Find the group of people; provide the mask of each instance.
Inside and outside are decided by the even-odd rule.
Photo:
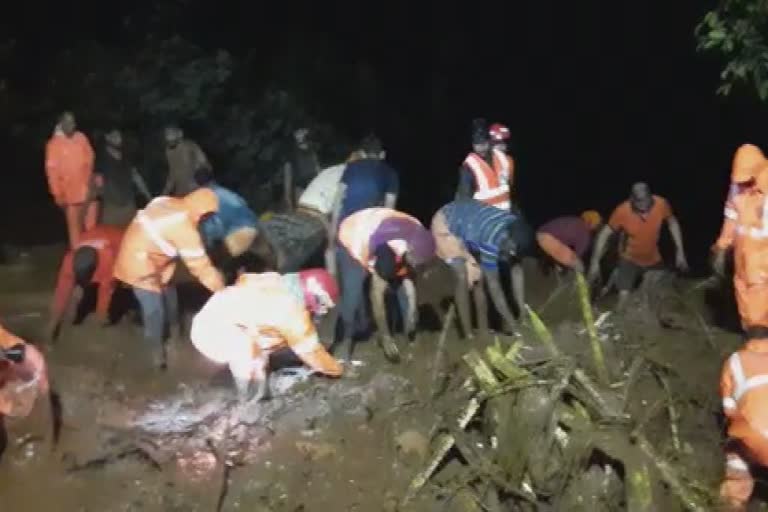
[[[295,155],[283,168],[284,211],[259,219],[242,197],[216,183],[212,166],[202,149],[173,125],[165,130],[168,179],[161,195],[153,198],[136,168],[123,155],[120,131],[109,131],[97,156],[70,112],[62,115],[47,146],[45,166],[51,194],[66,218],[70,248],[63,260],[51,310],[50,335],[55,337],[68,307],[79,302],[87,285],[98,284],[97,314],[103,323],[110,324],[109,305],[116,288],[131,288],[140,307],[147,350],[156,366],[166,367],[165,339],[183,340],[173,276],[179,259],[212,296],[194,317],[188,334],[193,345],[210,360],[228,365],[240,398],[269,397],[269,358],[275,351],[287,348],[315,371],[336,378],[351,369],[334,355],[351,362],[356,340],[373,329],[387,359],[399,359],[398,334],[412,335],[418,325],[416,277],[434,264],[448,265],[455,279],[454,298],[463,337],[473,339],[472,304],[479,331],[488,329],[486,294],[509,331],[525,313],[523,257],[536,253],[561,271],[586,272],[589,282],[597,283],[610,239],[619,234],[619,258],[612,280],[619,292],[618,309],[623,308],[634,285],[647,272],[665,267],[658,247],[661,228],[667,225],[676,249],[675,266],[683,272],[687,267],[682,231],[667,199],[653,194],[646,183],[636,183],[604,224],[597,210],[555,218],[533,231],[515,201],[515,162],[506,147],[511,133],[505,125],[476,120],[472,133],[472,150],[461,164],[455,197],[435,212],[428,228],[410,214],[398,210],[399,180],[378,137],[368,135],[346,161],[321,169],[307,129],[294,132]],[[727,474],[721,495],[735,510],[743,510],[753,487],[749,464],[768,464],[768,409],[762,409],[768,388],[768,306],[763,294],[768,284],[768,261],[761,257],[768,237],[768,162],[757,147],[745,144],[736,154],[722,232],[715,246],[714,269],[724,272],[726,250],[734,248],[736,299],[749,342],[725,364],[722,380],[724,407],[730,421]],[[24,365],[26,343],[4,333],[0,338],[0,365]],[[321,340],[316,325],[334,309],[340,313],[334,339]],[[38,373],[45,370],[41,357],[33,355]],[[504,275],[508,275],[512,309],[504,287]],[[140,210],[135,200],[138,193],[148,202]]]

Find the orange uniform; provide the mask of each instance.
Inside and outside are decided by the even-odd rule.
[[[49,389],[46,366],[42,354],[34,347],[6,330],[0,324],[0,348],[8,349],[18,344],[25,345],[25,361],[19,364],[8,361],[0,361],[0,419],[4,416],[24,417],[28,415],[32,408],[36,397],[40,394],[47,394]]]
[[[212,292],[224,288],[224,282],[221,274],[212,264],[207,255],[197,227],[202,216],[218,210],[218,200],[214,192],[206,188],[202,188],[182,198],[160,197],[150,202],[144,210],[139,211],[125,233],[115,266],[114,274],[117,279],[136,288],[159,293],[169,282],[174,274],[177,258],[181,258],[194,276]]]
[[[621,255],[622,258],[641,267],[649,267],[659,264],[662,260],[658,245],[662,223],[672,216],[672,210],[667,200],[662,197],[654,195],[653,199],[654,203],[650,211],[644,214],[640,214],[634,211],[629,201],[625,201],[616,208],[609,219],[608,225],[615,231],[623,231],[627,236],[627,243]]]
[[[510,184],[513,180],[514,170],[514,163],[510,156],[502,151],[494,149],[492,152],[493,166],[489,165],[482,157],[475,153],[471,153],[465,158],[464,165],[469,169],[473,176],[475,184],[475,192],[472,198],[489,205],[506,210],[510,209]]]
[[[768,339],[754,339],[747,342],[741,350],[732,354],[724,364],[721,376],[720,389],[723,402],[723,409],[728,421],[728,434],[730,441],[726,447],[726,463],[725,480],[721,487],[721,498],[735,511],[744,511],[754,488],[754,481],[750,469],[750,465],[768,466]]]
[[[98,213],[96,202],[86,203],[94,166],[94,152],[86,136],[80,132],[75,132],[70,138],[57,128],[54,134],[47,144],[45,166],[50,192],[57,204],[65,210],[70,246],[74,246],[83,229],[88,229],[95,225]],[[88,209],[84,217],[82,211],[83,207]]]
[[[262,380],[266,378],[270,354],[282,348],[289,348],[306,364],[318,372],[335,377],[341,376],[342,367],[326,350],[320,342],[304,301],[304,293],[301,288],[298,274],[281,275],[276,273],[242,274],[236,284],[214,294],[194,318],[191,331],[191,339],[196,348],[208,358],[219,363],[228,363],[233,376],[237,380]]]

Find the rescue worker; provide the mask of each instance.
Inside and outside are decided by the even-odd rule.
[[[111,225],[125,227],[131,222],[137,211],[136,192],[140,193],[146,203],[153,199],[143,178],[133,163],[125,155],[123,151],[123,139],[121,130],[114,128],[105,134],[105,143],[103,149],[97,154],[95,168],[100,178],[97,184],[97,193],[101,199],[101,215],[100,224]]]
[[[183,131],[177,126],[172,125],[165,128],[164,135],[166,147],[165,152],[169,170],[167,180],[162,192],[163,196],[183,197],[195,190],[197,185],[194,179],[194,173],[201,168],[212,169],[207,157],[198,144],[184,137]]]
[[[150,202],[144,209],[139,211],[125,233],[115,265],[114,277],[131,287],[140,305],[144,324],[144,338],[148,342],[154,363],[161,368],[166,368],[164,333],[167,325],[173,338],[180,338],[180,330],[176,289],[169,284],[174,273],[177,259],[181,257],[191,274],[213,293],[224,288],[223,276],[212,264],[206,252],[198,230],[198,225],[204,217],[218,211],[219,207],[217,195],[210,188],[200,188],[182,198],[159,197]]]
[[[637,280],[643,277],[646,272],[663,270],[664,266],[658,245],[662,225],[666,222],[676,249],[675,265],[679,271],[684,272],[689,268],[684,250],[682,233],[679,223],[666,199],[653,194],[646,183],[639,182],[632,186],[630,198],[618,206],[613,212],[608,222],[600,231],[597,236],[587,279],[592,283],[596,282],[600,273],[600,262],[606,250],[609,238],[615,233],[623,233],[626,237],[625,247],[621,250],[616,277],[616,287],[619,291],[617,309],[622,310]]]
[[[257,382],[257,399],[267,399],[270,394],[268,381],[270,355],[283,348],[289,348],[306,364],[317,372],[334,377],[342,375],[342,367],[326,350],[319,340],[311,316],[322,316],[335,306],[339,294],[337,284],[325,269],[311,269],[296,273],[281,275],[276,273],[242,274],[235,284],[213,294],[199,313],[194,317],[191,332],[192,343],[204,355],[215,362],[228,365],[240,399],[250,398],[252,380]]]
[[[360,159],[348,163],[342,175],[341,180],[334,203],[331,224],[332,241],[336,237],[338,226],[348,216],[363,209],[376,207],[395,208],[399,191],[399,178],[397,172],[385,162],[386,153],[379,138],[374,135],[369,135],[362,142],[360,148]]]
[[[507,182],[510,192],[511,197],[513,193],[513,189],[515,173],[515,163],[513,157],[508,154],[508,141],[510,137],[510,131],[508,127],[499,123],[493,123],[489,129],[489,133],[492,149],[494,156],[494,162],[498,162],[499,168],[507,170]]]
[[[732,185],[724,212],[724,221],[720,235],[715,245],[714,269],[720,275],[724,274],[726,252],[733,247],[734,253],[734,286],[737,304],[743,328],[748,332],[753,328],[768,327],[768,304],[765,299],[768,288],[768,267],[763,261],[766,245],[765,240],[768,236],[768,221],[765,216],[768,193],[768,162],[760,149],[752,145],[743,145],[737,151],[733,160],[731,180]]]
[[[467,199],[472,198],[485,204],[504,210],[510,210],[510,180],[514,169],[512,160],[502,151],[492,150],[488,130],[483,127],[476,126],[472,138],[473,151],[467,155],[459,171],[459,182],[456,199]]]
[[[114,277],[114,264],[123,236],[123,229],[116,226],[99,225],[83,233],[76,247],[65,254],[59,270],[58,278],[50,313],[50,322],[47,331],[51,340],[56,338],[63,317],[70,304],[74,307],[78,307],[88,286],[93,284],[98,286],[96,312],[100,322],[105,326],[110,323],[109,312],[112,297],[117,286],[117,282]]]
[[[74,247],[83,230],[92,228],[96,224],[98,215],[98,203],[88,201],[88,194],[94,168],[94,152],[86,136],[77,129],[75,117],[71,112],[64,112],[60,117],[53,134],[47,144],[45,166],[50,192],[55,202],[62,210],[65,216],[70,247]]]
[[[250,249],[259,235],[258,218],[243,198],[231,190],[219,185],[214,179],[213,171],[204,166],[195,173],[195,180],[198,186],[208,188],[216,194],[218,201],[218,210],[204,219],[200,224],[200,228],[206,247],[210,251],[219,243],[223,244],[229,257],[236,258]]]
[[[283,170],[284,183],[283,184],[285,205],[288,211],[292,211],[296,206],[296,202],[309,184],[320,172],[320,167],[317,155],[311,144],[309,129],[301,128],[293,132],[294,145],[290,160],[285,163]]]
[[[574,216],[565,216],[556,218],[539,227],[536,236],[537,242],[542,251],[561,268],[570,269],[580,273],[585,273],[585,266],[583,260],[591,241],[592,235],[601,225],[602,219],[599,213],[594,210],[589,210],[582,213],[580,217]]]
[[[308,184],[299,198],[295,211],[273,215],[262,223],[263,231],[270,244],[274,269],[281,273],[298,271],[306,264],[320,258],[327,245],[330,231],[330,219],[342,176],[348,163],[341,163],[324,169]],[[326,256],[326,265],[328,265],[328,256]]]
[[[361,210],[347,217],[340,225],[334,268],[338,268],[342,290],[340,312],[343,330],[341,348],[350,361],[354,350],[355,322],[356,315],[363,314],[366,303],[364,291],[367,279],[371,277],[370,296],[375,322],[379,330],[378,339],[388,359],[396,362],[399,358],[399,352],[390,329],[392,322],[387,322],[385,295],[389,289],[396,292],[406,334],[410,335],[415,331],[417,323],[417,300],[413,276],[435,257],[435,243],[430,233],[416,218],[389,208],[378,207]]]
[[[753,469],[768,466],[768,410],[765,406],[768,395],[768,339],[764,334],[760,337],[750,338],[740,350],[732,354],[724,363],[721,375],[720,388],[724,413],[728,424],[728,440],[725,446],[725,478],[720,488],[720,498],[726,510],[730,512],[745,512],[754,487]]]
[[[3,452],[7,443],[7,434],[5,430],[5,417],[25,417],[30,414],[38,396],[42,395],[46,396],[49,392],[49,383],[45,360],[40,352],[34,347],[6,330],[0,324],[0,457]]]
[[[456,282],[455,298],[463,331],[467,338],[473,338],[469,302],[469,290],[472,290],[480,331],[487,331],[488,325],[485,291],[480,283],[482,277],[494,305],[509,331],[517,322],[509,307],[502,287],[499,268],[501,262],[509,263],[512,294],[520,313],[524,315],[524,277],[521,258],[530,250],[533,236],[527,222],[518,214],[481,203],[472,199],[460,199],[444,205],[433,217],[431,227],[437,248],[437,255],[451,266],[457,277]]]

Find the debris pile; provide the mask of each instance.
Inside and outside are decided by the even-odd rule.
[[[702,424],[715,421],[716,402],[709,399],[707,382],[690,382],[685,373],[665,363],[647,343],[610,346],[613,336],[604,332],[611,328],[604,314],[595,322],[585,280],[579,275],[576,282],[586,329],[571,328],[571,340],[556,340],[534,311],[530,311],[531,331],[509,346],[498,341],[482,350],[473,349],[462,358],[471,371],[463,386],[463,405],[437,427],[426,467],[414,477],[401,503],[401,510],[521,511],[554,510],[704,511],[716,509],[714,491],[721,469],[717,447],[720,439]]]

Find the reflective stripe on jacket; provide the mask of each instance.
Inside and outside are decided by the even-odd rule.
[[[476,189],[473,198],[486,204],[502,209],[509,209],[510,205],[509,173],[508,162],[507,158],[501,158],[497,155],[500,151],[494,149],[493,156],[493,168],[485,160],[475,153],[471,153],[466,157],[465,162],[468,169],[472,172],[476,185]]]

